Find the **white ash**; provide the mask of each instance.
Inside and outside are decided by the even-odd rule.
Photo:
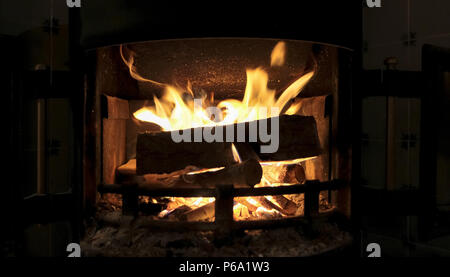
[[[84,256],[133,257],[292,257],[317,255],[335,249],[351,244],[352,239],[349,233],[342,230],[334,224],[328,223],[321,223],[316,225],[317,235],[314,239],[306,236],[301,228],[297,227],[283,228],[268,230],[257,230],[245,231],[235,236],[229,245],[219,247],[213,244],[213,232],[156,232],[144,227],[132,227],[129,221],[123,220],[120,227],[113,227],[109,226],[99,227],[94,224],[88,230],[87,234],[80,244]]]

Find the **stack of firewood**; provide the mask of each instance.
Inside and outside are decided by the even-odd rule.
[[[116,172],[118,182],[124,185],[130,184],[150,188],[209,188],[224,184],[232,184],[236,187],[242,186],[247,187],[301,183],[305,182],[305,171],[300,164],[284,164],[275,162],[294,160],[313,157],[319,155],[321,151],[314,117],[293,115],[284,115],[277,118],[279,122],[279,143],[278,150],[273,153],[264,153],[260,150],[260,146],[269,144],[258,140],[249,142],[251,123],[247,122],[233,125],[223,128],[225,138],[234,138],[234,142],[238,140],[237,129],[245,130],[245,139],[235,143],[229,142],[173,142],[170,132],[159,131],[138,134],[136,149],[136,158],[119,167]],[[279,215],[295,215],[298,209],[298,204],[281,195],[267,197],[263,196],[247,198],[243,197],[235,197],[235,203],[241,204],[246,210],[239,213],[252,215],[263,214],[258,207],[262,207],[267,211],[275,211]],[[169,212],[171,216],[181,220],[193,221],[200,220],[210,220],[214,215],[215,202],[209,202],[199,207],[193,208],[182,204]],[[203,133],[205,127],[191,129],[192,136],[198,132]],[[269,119],[266,125],[271,133]],[[238,150],[239,158],[234,151],[233,146]],[[258,120],[254,126],[261,126]],[[227,134],[230,130],[234,130],[232,134]]]

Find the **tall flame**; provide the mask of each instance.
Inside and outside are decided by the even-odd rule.
[[[284,64],[285,60],[286,45],[285,42],[281,41],[282,42],[278,42],[272,51],[271,56],[271,66],[281,66]]]
[[[207,106],[212,104],[205,96],[202,100],[200,105],[195,105],[193,98],[194,93],[189,83],[186,88],[182,88],[147,79],[139,75],[134,64],[134,53],[130,51],[130,56],[126,59],[121,45],[120,50],[122,59],[128,67],[132,77],[139,81],[148,82],[161,86],[165,90],[161,98],[154,97],[154,106],[141,108],[134,113],[134,117],[142,121],[151,122],[160,126],[163,130],[169,131],[204,126],[208,126],[237,123],[277,116],[281,113],[295,114],[301,106],[297,105],[291,105],[290,100],[296,97],[314,75],[313,71],[302,76],[295,81],[279,95],[277,99],[275,90],[268,88],[269,77],[267,72],[261,67],[246,70],[247,82],[243,98],[241,101],[234,99],[228,99],[219,102],[216,107],[222,110],[222,117],[213,119],[208,112]],[[285,58],[286,46],[284,42],[279,42],[272,51],[271,58],[271,65],[275,66],[279,66],[283,64]],[[274,107],[278,108],[278,112],[267,115],[266,113],[261,113],[261,108],[265,108],[270,111]]]

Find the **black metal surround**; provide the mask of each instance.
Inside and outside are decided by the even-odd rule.
[[[448,127],[444,124],[449,119],[448,105],[449,97],[444,90],[443,73],[450,72],[450,49],[425,44],[422,49],[422,68],[424,83],[424,92],[421,98],[422,102],[421,133],[422,146],[420,152],[421,159],[420,164],[420,189],[423,194],[424,216],[420,218],[419,224],[421,239],[425,240],[444,235],[450,234],[450,227],[448,223],[449,213],[444,213],[444,219],[440,224],[436,222],[438,213],[437,210],[437,160],[439,151],[443,151],[443,149],[439,149],[438,144],[439,138],[448,140],[450,136]]]
[[[132,185],[110,184],[101,184],[98,188],[99,193],[113,193],[124,194],[131,193],[139,195],[154,197],[216,197],[216,190],[212,188],[157,188],[153,189]],[[328,182],[308,181],[304,184],[300,184],[276,187],[244,188],[241,187],[232,189],[232,197],[241,197],[258,196],[273,195],[296,194],[311,192],[318,192],[328,190],[336,190],[346,186],[347,182],[343,180],[333,180]]]
[[[337,45],[359,51],[361,42],[361,31],[362,1],[277,1],[272,3],[254,2],[212,2],[208,3],[151,1],[123,0],[112,1],[90,0],[82,1],[81,16],[81,42],[84,48],[89,49],[117,44],[151,40],[182,38],[227,37],[242,37],[295,39]]]

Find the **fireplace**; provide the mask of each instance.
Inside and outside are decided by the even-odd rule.
[[[17,41],[12,37],[5,52],[12,57],[24,57],[40,47],[43,56],[36,60],[11,62],[5,69],[6,90],[10,91],[11,114],[10,161],[8,169],[16,178],[5,187],[5,218],[11,223],[7,236],[13,255],[84,256],[277,256],[309,256],[355,245],[359,240],[351,234],[353,177],[352,140],[355,133],[352,123],[352,71],[357,68],[359,33],[360,5],[330,4],[325,10],[322,4],[303,3],[300,9],[290,9],[283,5],[250,7],[228,4],[217,10],[193,3],[180,4],[175,8],[163,2],[114,1],[106,5],[100,0],[81,1],[81,7],[65,7],[65,1],[57,2],[68,14],[68,31],[60,27],[53,13],[38,32],[41,39],[38,43],[33,32]],[[67,47],[54,47],[53,41],[62,37]],[[59,58],[60,49],[69,50],[66,56]],[[351,16],[351,22],[339,20],[347,15]],[[61,73],[54,64],[63,65]]]
[[[353,52],[336,38],[338,33],[332,25],[325,32],[320,25],[302,35],[292,31],[297,24],[289,12],[279,20],[285,28],[279,32],[261,22],[261,33],[240,21],[228,22],[225,29],[219,24],[227,12],[204,14],[201,20],[194,20],[187,14],[176,13],[177,23],[186,19],[186,25],[173,26],[164,20],[164,15],[152,13],[152,19],[147,21],[145,12],[156,9],[129,9],[134,15],[116,26],[99,24],[95,12],[99,6],[93,1],[80,10],[82,23],[81,40],[85,49],[83,117],[83,179],[82,198],[84,217],[89,219],[81,248],[86,249],[95,244],[96,238],[113,246],[115,238],[106,228],[138,227],[145,229],[145,237],[177,237],[179,233],[204,234],[215,245],[246,245],[240,242],[243,234],[273,230],[306,234],[305,237],[314,237],[322,227],[331,244],[310,241],[312,249],[323,244],[322,251],[350,244],[351,236],[336,225],[336,221],[348,223],[351,217],[352,133],[351,101]],[[115,6],[102,7],[115,18],[120,18],[123,11]],[[145,245],[134,251],[134,255],[155,245]],[[232,9],[235,15],[254,14]],[[204,21],[211,22],[210,28],[204,28]],[[328,12],[319,17],[334,18]],[[296,244],[304,238],[297,238],[289,244]],[[197,239],[182,238],[190,244]]]
[[[336,214],[350,216],[351,144],[349,137],[350,112],[346,107],[350,101],[347,64],[350,56],[350,50],[334,46],[296,40],[243,38],[201,38],[150,41],[102,47],[89,52],[91,70],[85,82],[85,118],[84,195],[84,205],[98,220],[108,224],[120,225],[124,218],[133,218],[148,228],[164,232],[188,230],[193,231],[213,231],[215,241],[231,240],[235,234],[246,230],[276,228],[290,226],[313,226],[315,221],[325,220]]]
[[[374,257],[396,255],[448,255],[435,247],[445,244],[449,220],[445,167],[449,151],[436,144],[438,132],[448,113],[436,111],[444,106],[448,64],[448,49],[441,48],[434,33],[421,33],[416,46],[413,32],[407,35],[406,48],[423,45],[422,71],[406,72],[394,68],[415,65],[412,55],[385,58],[386,70],[363,70],[362,60],[381,63],[381,54],[400,49],[372,44],[370,39],[385,40],[375,32],[379,22],[371,16],[380,13],[394,14],[401,6],[372,7],[366,3],[322,2],[254,4],[218,3],[211,5],[190,2],[81,0],[77,1],[47,1],[43,4],[26,5],[35,12],[32,21],[15,16],[24,12],[17,4],[5,4],[6,16],[0,37],[8,58],[1,75],[1,86],[8,95],[8,119],[7,168],[9,179],[3,186],[3,213],[6,222],[2,253],[7,256],[52,256],[239,257],[306,256],[343,254]],[[432,13],[436,24],[441,13]],[[431,12],[424,7],[419,14]]]

